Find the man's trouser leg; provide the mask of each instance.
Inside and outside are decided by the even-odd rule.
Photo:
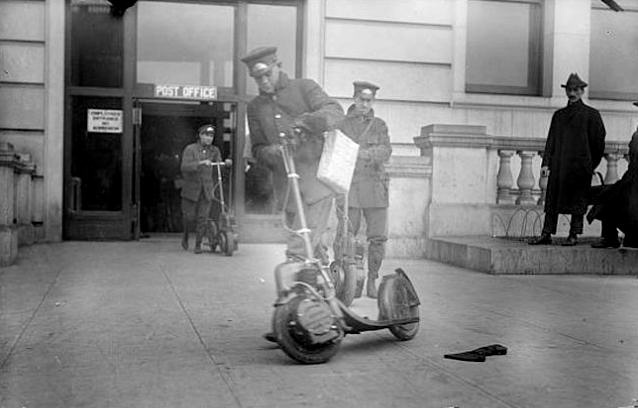
[[[208,221],[210,212],[211,204],[211,200],[207,199],[207,198],[202,191],[197,202],[196,209],[197,224],[196,235],[195,250],[201,250],[201,246],[202,240],[207,231],[208,227]]]
[[[320,244],[320,239],[322,235],[326,230],[329,217],[332,206],[332,196],[328,196],[312,204],[304,204],[304,210],[306,217],[307,226],[311,231],[310,237],[311,241],[311,247],[315,253],[311,256],[316,256],[320,255],[316,249]],[[287,240],[287,246],[286,255],[290,257],[298,257],[305,258],[306,256],[303,238],[295,233],[290,233]],[[295,231],[301,229],[299,216],[296,212],[292,226]]]
[[[542,235],[554,235],[556,232],[558,220],[558,213],[547,213],[546,211],[545,215],[542,232]]]
[[[385,243],[387,240],[387,208],[365,208],[363,211],[366,221],[367,229],[366,233],[368,242],[368,282],[366,286],[366,292],[369,297],[377,297],[375,281],[378,277],[378,273],[385,255]]]
[[[570,221],[570,228],[569,235],[574,237],[577,235],[581,235],[583,232],[584,218],[584,214],[571,214]]]
[[[182,246],[186,251],[188,248],[189,232],[192,230],[196,215],[196,202],[185,198],[181,199],[182,220],[183,228]]]

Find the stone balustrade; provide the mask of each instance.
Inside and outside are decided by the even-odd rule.
[[[540,170],[546,139],[494,136],[488,135],[484,126],[435,124],[422,127],[420,136],[414,137],[414,142],[431,168],[429,200],[426,211],[424,233],[426,240],[430,237],[479,235],[502,236],[529,236],[538,234],[542,225],[543,207],[547,185],[547,177],[541,177]],[[617,181],[627,167],[627,142],[607,141],[604,158],[597,169],[606,185]],[[599,225],[586,226],[587,233],[592,235],[599,234]],[[599,177],[594,177],[592,183],[600,183]]]
[[[42,199],[38,193],[42,188],[35,189],[33,184],[42,182],[42,177],[35,174],[35,167],[29,154],[16,152],[10,143],[0,143],[0,191],[4,192],[0,197],[0,266],[6,266],[14,263],[18,253],[18,246],[29,245],[36,241],[36,229],[33,225],[42,224]]]
[[[545,140],[525,139],[511,139],[495,138],[495,145],[499,158],[499,167],[497,177],[497,194],[496,203],[500,204],[537,205],[543,205],[547,186],[547,176],[533,170],[533,157],[538,156],[538,167],[542,160]],[[622,166],[625,170],[628,164],[628,146],[612,141],[606,143],[605,155],[595,172],[603,176],[602,180],[598,180],[598,175],[594,176],[593,183],[613,184],[620,179],[619,162],[623,161]],[[515,187],[514,185],[511,160],[515,152],[521,158]],[[512,144],[520,141],[524,149],[514,150]]]

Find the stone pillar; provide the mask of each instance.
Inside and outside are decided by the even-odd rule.
[[[31,162],[31,158],[29,154],[19,153],[17,165],[15,167],[15,205],[14,216],[17,222],[18,232],[18,245],[31,245],[34,241],[34,236],[33,225],[31,221],[32,216],[31,211],[32,206],[31,201],[32,185],[31,187],[32,176],[35,170],[35,165]]]
[[[421,153],[431,164],[432,171],[431,182],[431,197],[427,214],[426,238],[459,235],[489,235],[491,230],[490,211],[496,201],[498,162],[498,153],[493,147],[494,142],[492,137],[487,135],[485,126],[432,124],[421,128],[421,136],[415,137],[414,140]]]
[[[511,194],[511,190],[514,183],[511,168],[511,158],[515,152],[512,150],[498,150],[499,160],[499,168],[497,176],[497,203],[501,204],[506,203],[510,204],[513,202],[513,198]]]
[[[521,167],[517,182],[520,194],[516,200],[516,204],[525,205],[533,205],[537,203],[532,196],[532,191],[535,181],[532,169],[532,159],[535,154],[534,152],[524,151],[518,151],[517,153],[521,159]]]
[[[0,191],[4,192],[0,196],[0,266],[6,266],[11,265],[15,261],[18,251],[18,233],[14,221],[15,216],[14,211],[15,190],[14,171],[16,164],[16,156],[12,144],[2,142],[0,145]]]
[[[388,227],[388,240],[386,244],[386,258],[420,258],[424,257],[427,213],[430,197],[432,168],[426,157],[416,156],[393,156],[386,167],[390,179],[389,190]]]
[[[619,180],[618,169],[618,162],[622,155],[618,153],[608,153],[604,155],[607,163],[607,169],[606,174],[604,180],[605,185],[613,184]]]

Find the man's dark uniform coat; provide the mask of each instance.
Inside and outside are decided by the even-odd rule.
[[[384,163],[388,161],[392,152],[387,126],[383,120],[375,116],[372,109],[365,115],[358,114],[352,105],[348,110],[348,114],[345,120],[338,126],[340,130],[360,146],[360,150],[367,150],[371,156],[369,160],[357,159],[348,200],[349,207],[360,208],[388,208],[388,176],[385,170]]]
[[[587,217],[590,222],[594,219],[598,219],[603,222],[609,222],[625,233],[625,241],[631,241],[632,246],[638,246],[638,129],[633,135],[629,145],[629,167],[621,179],[614,184],[600,187],[602,191],[598,197],[594,206],[590,211]]]
[[[194,143],[186,146],[182,154],[181,170],[183,179],[183,184],[180,197],[197,202],[202,192],[208,202],[213,199],[214,182],[213,177],[214,166],[210,166],[200,165],[198,161],[208,159],[214,162],[218,162],[222,159],[219,149],[213,145],[205,146],[200,143]]]
[[[259,161],[267,165],[273,173],[273,182],[276,195],[280,204],[286,191],[287,179],[282,159],[277,150],[279,143],[280,135],[292,135],[293,127],[298,126],[301,121],[308,123],[313,122],[318,123],[319,118],[329,130],[334,127],[344,117],[341,105],[325,93],[315,81],[308,79],[289,79],[285,73],[281,72],[274,94],[270,95],[262,92],[248,104],[247,113],[253,156]],[[306,204],[312,204],[331,195],[332,191],[315,177],[323,146],[323,138],[319,136],[310,138],[296,148],[294,158],[299,180],[302,197]],[[294,203],[289,201],[288,206],[290,210],[294,210]]]
[[[552,118],[543,158],[542,166],[547,166],[550,172],[546,194],[545,213],[574,214],[582,215],[586,212],[588,195],[590,189],[593,172],[600,162],[604,152],[606,134],[603,122],[598,111],[579,100],[555,112]]]

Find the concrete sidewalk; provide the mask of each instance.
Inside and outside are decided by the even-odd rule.
[[[386,260],[383,269],[386,273],[401,265],[410,276],[421,298],[421,331],[413,341],[397,342],[387,330],[347,336],[338,354],[327,365],[299,366],[259,336],[269,328],[274,295],[273,268],[282,259],[283,245],[243,245],[232,258],[214,254],[195,255],[183,251],[175,239],[153,238],[136,242],[70,242],[22,248],[17,265],[0,270],[0,408],[73,407],[399,407],[616,407],[628,405],[638,394],[638,281],[637,277],[603,276],[493,276],[424,260]],[[443,359],[443,354],[468,350],[497,342],[510,348],[507,356],[490,357],[485,363],[469,363]],[[370,299],[355,300],[355,308],[365,314],[375,307]]]

